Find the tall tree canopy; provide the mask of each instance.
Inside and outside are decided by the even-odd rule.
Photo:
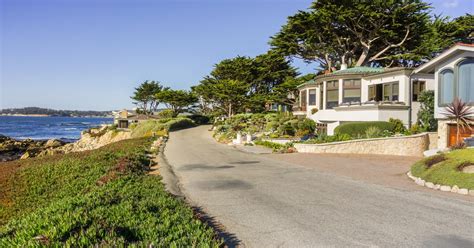
[[[134,94],[131,97],[131,98],[140,110],[146,114],[149,114],[157,110],[159,104],[159,100],[156,95],[163,90],[163,86],[157,81],[146,80],[146,81],[142,83],[139,87],[135,88]]]
[[[424,42],[430,41],[430,25],[429,5],[419,0],[374,0],[370,1],[356,0],[316,0],[307,11],[301,11],[294,15],[289,17],[287,22],[277,34],[273,36],[270,43],[275,50],[287,56],[293,56],[301,58],[309,62],[319,61],[323,68],[331,70],[336,66],[344,63],[350,66],[375,65],[386,65],[418,62],[431,54],[431,45],[425,45]]]
[[[186,91],[184,90],[180,90],[164,89],[156,95],[156,98],[167,106],[167,108],[171,109],[174,113],[176,115],[182,112],[188,107],[193,104],[197,102],[197,97],[191,92]]]
[[[201,81],[198,86],[193,87],[193,91],[199,96],[203,102],[203,107],[211,106],[224,112],[229,116],[247,110],[254,112],[259,112],[264,110],[266,105],[275,101],[274,97],[269,93],[273,92],[274,88],[283,83],[288,79],[294,78],[298,74],[295,70],[284,57],[274,52],[270,52],[253,58],[239,56],[231,59],[226,59],[215,65],[213,71]]]

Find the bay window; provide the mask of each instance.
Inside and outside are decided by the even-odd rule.
[[[393,82],[389,83],[383,84],[383,101],[398,101],[399,99],[399,83],[397,82]]]
[[[316,89],[309,89],[309,93],[307,94],[309,94],[308,105],[312,106],[316,105]]]
[[[345,79],[343,83],[343,101],[344,103],[349,102],[360,102],[361,100],[361,80],[359,79]]]
[[[439,104],[442,105],[446,105],[451,103],[454,99],[455,94],[454,75],[453,71],[451,69],[447,69],[440,72],[439,77]]]
[[[332,109],[337,106],[338,106],[339,102],[339,83],[336,79],[335,81],[329,81],[327,82],[326,91],[326,109]]]
[[[458,69],[458,86],[457,84],[458,97],[463,101],[467,103],[474,103],[474,59],[467,59],[460,63]]]

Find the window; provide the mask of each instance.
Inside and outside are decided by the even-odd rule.
[[[418,101],[418,100],[420,93],[426,90],[426,85],[425,81],[422,81],[414,80],[412,86],[412,97],[413,101]]]
[[[316,89],[310,89],[309,92],[309,101],[308,99],[309,104],[307,104],[313,106],[316,105]]]
[[[349,80],[344,80],[343,85],[343,102],[360,102],[361,98],[361,83],[360,79],[347,79]]]
[[[301,91],[300,92],[300,106],[302,109],[303,112],[304,110],[305,112],[306,108],[307,103],[306,105],[307,90],[303,90]]]
[[[458,97],[463,101],[467,103],[474,103],[474,59],[467,59],[459,64],[458,71],[458,83],[457,87],[458,93]]]
[[[439,104],[442,105],[446,105],[450,103],[454,100],[455,91],[454,78],[454,74],[452,70],[451,69],[447,69],[442,71],[439,75]]]
[[[397,82],[391,82],[393,83],[389,83],[383,84],[383,101],[398,101],[399,99],[399,83]]]
[[[326,109],[332,109],[337,106],[338,106],[339,102],[339,83],[336,79],[336,81],[329,81],[327,82],[326,91]]]

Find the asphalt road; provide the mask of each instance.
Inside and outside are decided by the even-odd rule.
[[[178,178],[181,189],[188,199],[224,225],[227,231],[233,234],[247,247],[369,247],[474,247],[474,207],[472,202],[438,196],[424,192],[401,190],[355,180],[276,160],[266,156],[245,153],[228,146],[216,143],[212,138],[206,127],[202,126],[172,133],[165,149],[165,156]]]

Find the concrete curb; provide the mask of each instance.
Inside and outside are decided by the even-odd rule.
[[[431,182],[427,182],[421,178],[420,177],[416,177],[411,174],[411,171],[407,171],[407,176],[414,181],[417,185],[426,187],[434,190],[438,190],[446,192],[459,193],[457,194],[465,195],[474,196],[474,190],[469,190],[466,188],[460,188],[456,185],[452,186],[453,187],[446,185],[435,184]]]

